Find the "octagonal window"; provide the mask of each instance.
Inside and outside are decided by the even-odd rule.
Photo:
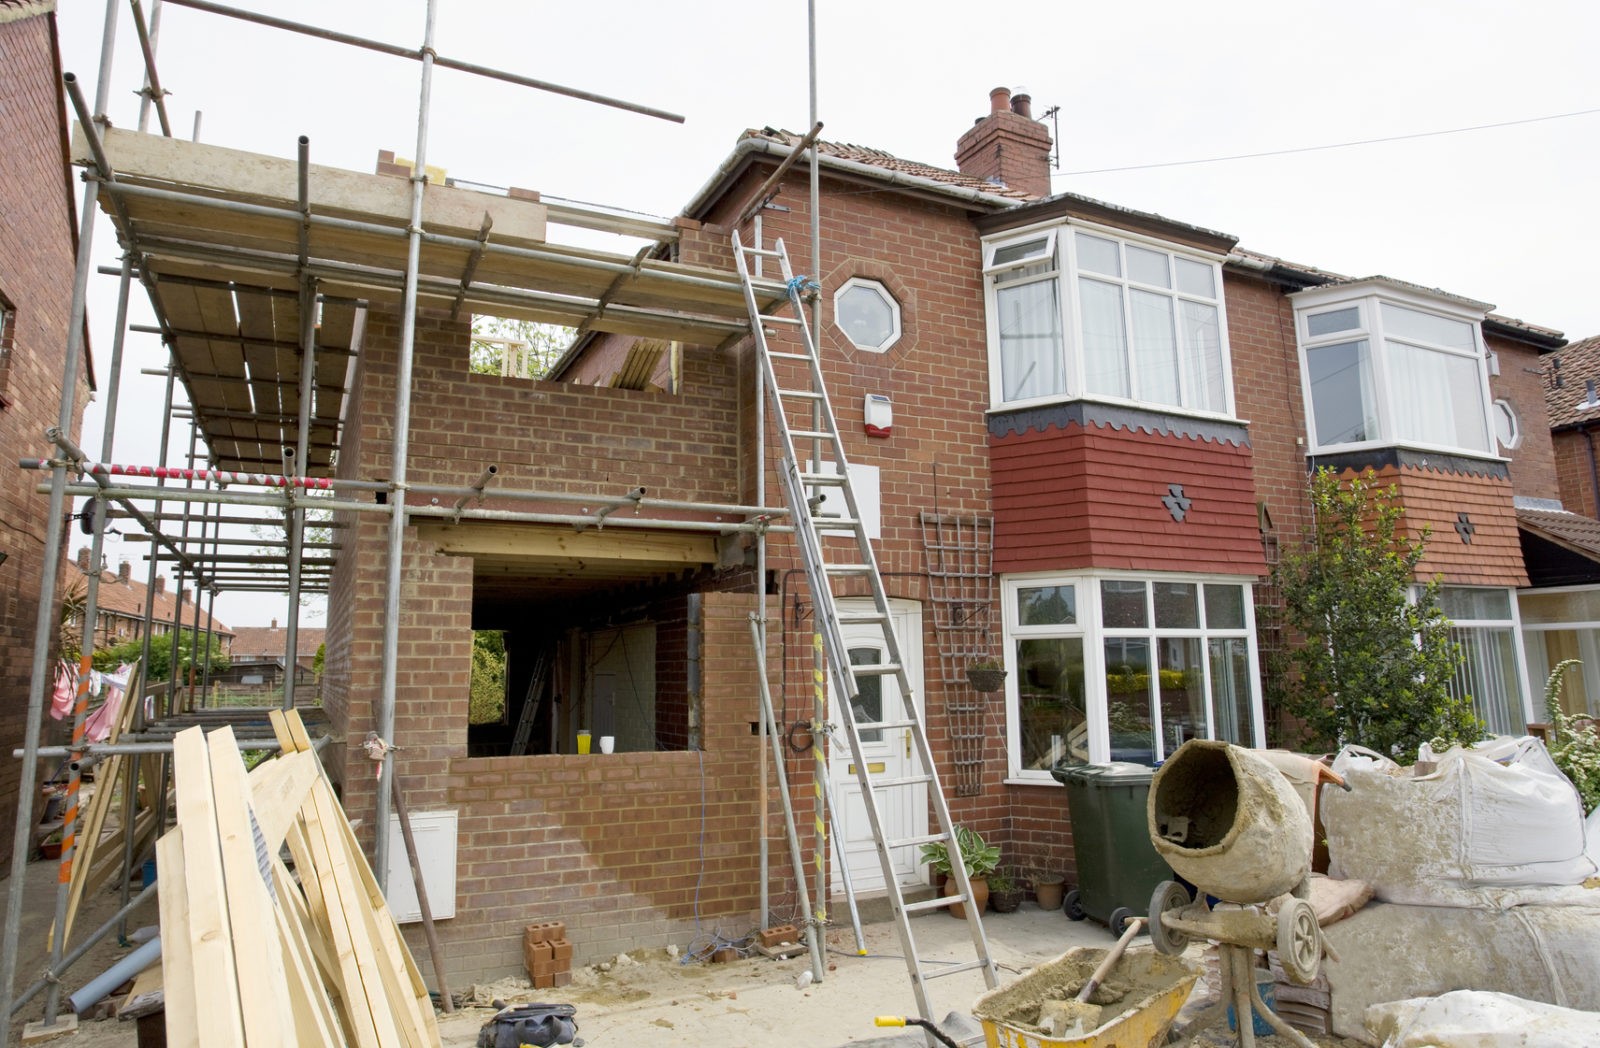
[[[1521,430],[1519,417],[1510,403],[1503,399],[1497,399],[1493,404],[1492,416],[1494,421],[1496,438],[1501,448],[1508,451],[1516,449],[1521,443]]]
[[[895,344],[901,336],[901,321],[899,304],[884,285],[874,280],[851,278],[835,293],[835,323],[855,347],[872,352],[883,352]]]

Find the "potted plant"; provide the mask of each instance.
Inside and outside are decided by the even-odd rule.
[[[974,689],[980,692],[995,692],[1003,686],[1006,671],[996,659],[984,658],[971,662],[966,671],[967,678]]]
[[[1029,872],[1036,901],[1043,910],[1056,910],[1062,908],[1065,893],[1064,878],[1061,874],[1044,869],[1036,869]]]
[[[60,828],[51,831],[40,843],[39,848],[41,858],[47,860],[54,860],[59,859],[63,845],[63,834]]]
[[[1019,908],[1023,895],[1022,887],[1007,869],[998,869],[987,878],[989,889],[989,907],[997,913],[1013,913]]]
[[[964,826],[956,826],[955,838],[968,879],[972,887],[973,901],[979,913],[983,911],[990,894],[987,878],[999,865],[1000,848],[986,844],[978,833]],[[946,896],[954,896],[959,891],[957,879],[951,876],[953,869],[948,848],[942,841],[921,845],[921,859],[932,867],[935,872],[947,875],[944,891]],[[950,907],[951,915],[963,920],[966,916],[964,904],[956,903]]]

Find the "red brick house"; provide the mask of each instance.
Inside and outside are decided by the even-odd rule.
[[[1558,500],[1557,458],[1544,424],[1540,357],[1564,343],[1558,333],[1492,314],[1490,305],[1381,276],[1355,280],[1241,249],[1229,235],[1070,194],[1048,195],[1050,139],[1022,99],[997,90],[989,113],[961,137],[956,172],[853,146],[821,145],[821,259],[810,258],[806,178],[798,167],[739,230],[745,242],[784,240],[795,267],[819,283],[823,365],[887,586],[956,820],[977,827],[1014,865],[1072,872],[1072,837],[1050,766],[1061,759],[1155,761],[1196,735],[1266,745],[1260,654],[1280,639],[1263,584],[1278,549],[1302,534],[1308,469],[1372,467],[1401,489],[1410,528],[1431,527],[1424,571],[1443,576],[1445,605],[1470,656],[1458,682],[1496,730],[1520,730],[1535,714],[1516,607],[1527,582],[1516,501]],[[751,614],[767,618],[767,657],[802,823],[809,826],[812,606],[789,539],[773,532],[765,576],[757,579],[747,510],[780,504],[770,439],[763,462],[750,342],[644,345],[624,334],[585,335],[547,381],[471,373],[468,318],[419,317],[410,450],[414,483],[463,484],[494,463],[500,483],[549,491],[551,523],[450,522],[438,512],[408,528],[397,678],[396,773],[412,809],[457,813],[456,916],[440,930],[452,969],[468,977],[516,968],[523,923],[564,919],[580,960],[680,940],[721,919],[744,930],[754,919],[762,797]],[[347,743],[330,757],[352,816],[373,813],[373,778],[360,747],[380,673],[384,523],[350,517],[330,594],[324,701]],[[646,256],[730,269],[732,225],[799,136],[749,131],[677,220],[681,234]],[[389,460],[399,318],[376,307],[366,324],[338,466],[342,478],[382,476]],[[503,631],[509,666],[504,717],[472,724],[468,702],[474,631]],[[858,892],[882,883],[875,856],[863,847],[848,757],[838,746],[827,764],[842,802],[832,863],[850,862]],[[949,619],[948,531],[960,523],[994,583]],[[961,671],[976,651],[1004,660],[1005,691],[977,696]],[[897,775],[907,751],[887,733],[868,741],[875,774]],[[612,513],[601,527],[560,522],[557,495]],[[575,754],[580,729],[615,738],[615,754]],[[928,816],[914,802],[886,817],[913,832]],[[908,847],[896,875],[910,885],[927,877]],[[772,887],[792,900],[786,863],[774,861]],[[867,401],[893,409],[868,431]],[[770,814],[766,831],[781,856],[781,824]]]
[[[77,211],[73,200],[76,182],[68,162],[54,0],[0,0],[0,121],[0,255],[0,445],[10,457],[45,451],[43,432],[58,423],[76,256]],[[39,476],[13,467],[0,470],[0,748],[7,752],[22,745],[41,584],[47,571],[59,573],[64,566],[44,563],[47,497],[34,491]],[[0,834],[9,842],[15,820],[20,762],[0,761]],[[86,342],[71,427],[74,439],[92,381]],[[0,858],[0,875],[8,871],[11,852],[7,847]]]
[[[142,639],[144,635],[146,604],[149,599],[152,637],[169,636],[176,620],[185,632],[194,629],[195,617],[194,590],[186,589],[176,595],[167,591],[166,577],[156,575],[153,598],[146,584],[133,578],[131,563],[122,561],[116,572],[101,570],[97,599],[94,648],[104,648]],[[215,637],[217,653],[231,658],[235,635],[221,620],[209,615],[202,604],[199,613],[199,630]],[[90,549],[79,548],[75,562],[77,577],[88,578]],[[81,643],[82,625],[73,612],[66,625],[70,634]]]
[[[1571,343],[1545,359],[1541,378],[1558,483],[1558,499],[1518,506],[1524,556],[1536,592],[1523,593],[1520,606],[1531,680],[1536,687],[1561,660],[1580,659],[1583,665],[1565,675],[1560,697],[1565,711],[1572,715],[1600,716],[1600,523],[1597,519],[1595,433],[1600,420],[1600,338],[1592,337]]]

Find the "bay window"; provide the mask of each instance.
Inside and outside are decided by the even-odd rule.
[[[1312,452],[1399,445],[1447,452],[1486,455],[1492,452],[1485,349],[1479,328],[1485,309],[1453,299],[1433,299],[1394,287],[1388,281],[1365,281],[1355,284],[1331,285],[1295,295]]]
[[[1262,746],[1264,739],[1256,677],[1250,586],[1245,582],[1164,577],[1066,576],[1012,578],[1004,581],[1010,773],[1015,780],[1050,781],[1054,764],[1115,761],[1155,764],[1190,738],[1219,738],[1249,746]]]
[[[1073,225],[988,242],[985,248],[985,271],[996,406],[1068,397],[1089,397],[1216,414],[1231,413],[1220,269],[1216,261],[1152,242],[1135,241],[1113,233]]]
[[[1518,630],[1511,590],[1444,586],[1438,590],[1440,608],[1451,622],[1450,637],[1460,647],[1463,658],[1450,684],[1453,695],[1471,698],[1474,710],[1493,734],[1524,735],[1528,720],[1521,681],[1526,677],[1519,662]]]

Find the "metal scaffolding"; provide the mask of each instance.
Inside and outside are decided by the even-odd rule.
[[[405,48],[199,0],[166,0],[187,8],[421,62],[415,148],[406,215],[336,216],[314,209],[309,140],[296,143],[295,199],[270,202],[221,186],[189,185],[117,166],[146,148],[161,162],[213,147],[174,140],[157,63],[162,0],[129,0],[143,60],[139,133],[115,130],[107,114],[120,3],[107,0],[94,105],[91,109],[72,73],[63,78],[79,126],[74,141],[87,155],[60,410],[47,455],[17,463],[47,475],[46,565],[61,563],[69,498],[93,505],[91,563],[98,568],[109,521],[130,521],[143,530],[128,539],[149,544],[141,665],[149,665],[158,568],[177,566],[178,611],[171,626],[173,678],[148,719],[136,693],[130,731],[108,744],[87,743],[84,728],[98,598],[98,569],[88,575],[71,745],[40,745],[57,603],[57,574],[44,570],[35,635],[0,975],[0,1014],[11,1016],[41,992],[47,1028],[60,1012],[60,975],[152,893],[131,897],[124,881],[122,912],[77,944],[67,942],[68,883],[76,852],[77,791],[83,770],[118,756],[130,757],[123,798],[131,806],[140,757],[169,755],[174,732],[187,724],[234,725],[241,748],[275,749],[276,739],[250,726],[260,709],[243,717],[208,707],[209,672],[180,692],[176,672],[180,631],[211,638],[211,610],[219,592],[271,592],[287,600],[284,708],[294,706],[300,596],[327,591],[349,521],[333,521],[332,541],[307,541],[308,514],[378,514],[388,522],[381,682],[372,730],[393,742],[405,530],[412,521],[473,521],[753,535],[764,559],[766,533],[786,530],[784,508],[655,498],[638,486],[622,492],[518,489],[499,483],[495,464],[456,485],[410,483],[408,448],[417,310],[475,311],[608,332],[720,345],[749,331],[744,294],[737,275],[657,258],[531,243],[496,234],[487,212],[476,235],[424,231],[424,207],[431,191],[426,174],[433,69],[439,66],[672,121],[675,114],[441,56],[434,49],[435,0],[428,0],[421,47]],[[366,303],[397,294],[401,316],[390,469],[382,479],[334,478]],[[33,839],[32,814],[42,758],[63,759],[70,775],[55,926],[44,978],[15,995],[24,880]],[[106,391],[106,423],[97,460],[71,440],[97,207],[110,215],[121,245],[117,309]],[[128,332],[158,335],[168,354],[158,462],[132,465],[113,462],[124,346]],[[548,222],[671,243],[679,236],[673,223],[560,202],[545,203]],[[375,870],[381,882],[387,867],[393,749],[383,759],[377,793]],[[167,466],[179,385],[188,397],[189,453],[185,466]],[[147,291],[158,320],[154,327],[127,324],[128,302],[135,280]],[[244,540],[223,535],[226,526],[281,520],[284,538]],[[207,308],[224,297],[239,319],[221,327]],[[785,297],[781,283],[763,280],[759,293],[769,309]],[[125,833],[124,874],[142,859]],[[169,764],[163,766],[157,818],[164,818]],[[182,622],[184,585],[194,592],[191,622]],[[154,109],[161,137],[143,134]],[[216,344],[235,347],[234,357],[211,355]],[[249,237],[231,235],[235,222],[249,222]],[[296,339],[273,333],[293,323]]]

